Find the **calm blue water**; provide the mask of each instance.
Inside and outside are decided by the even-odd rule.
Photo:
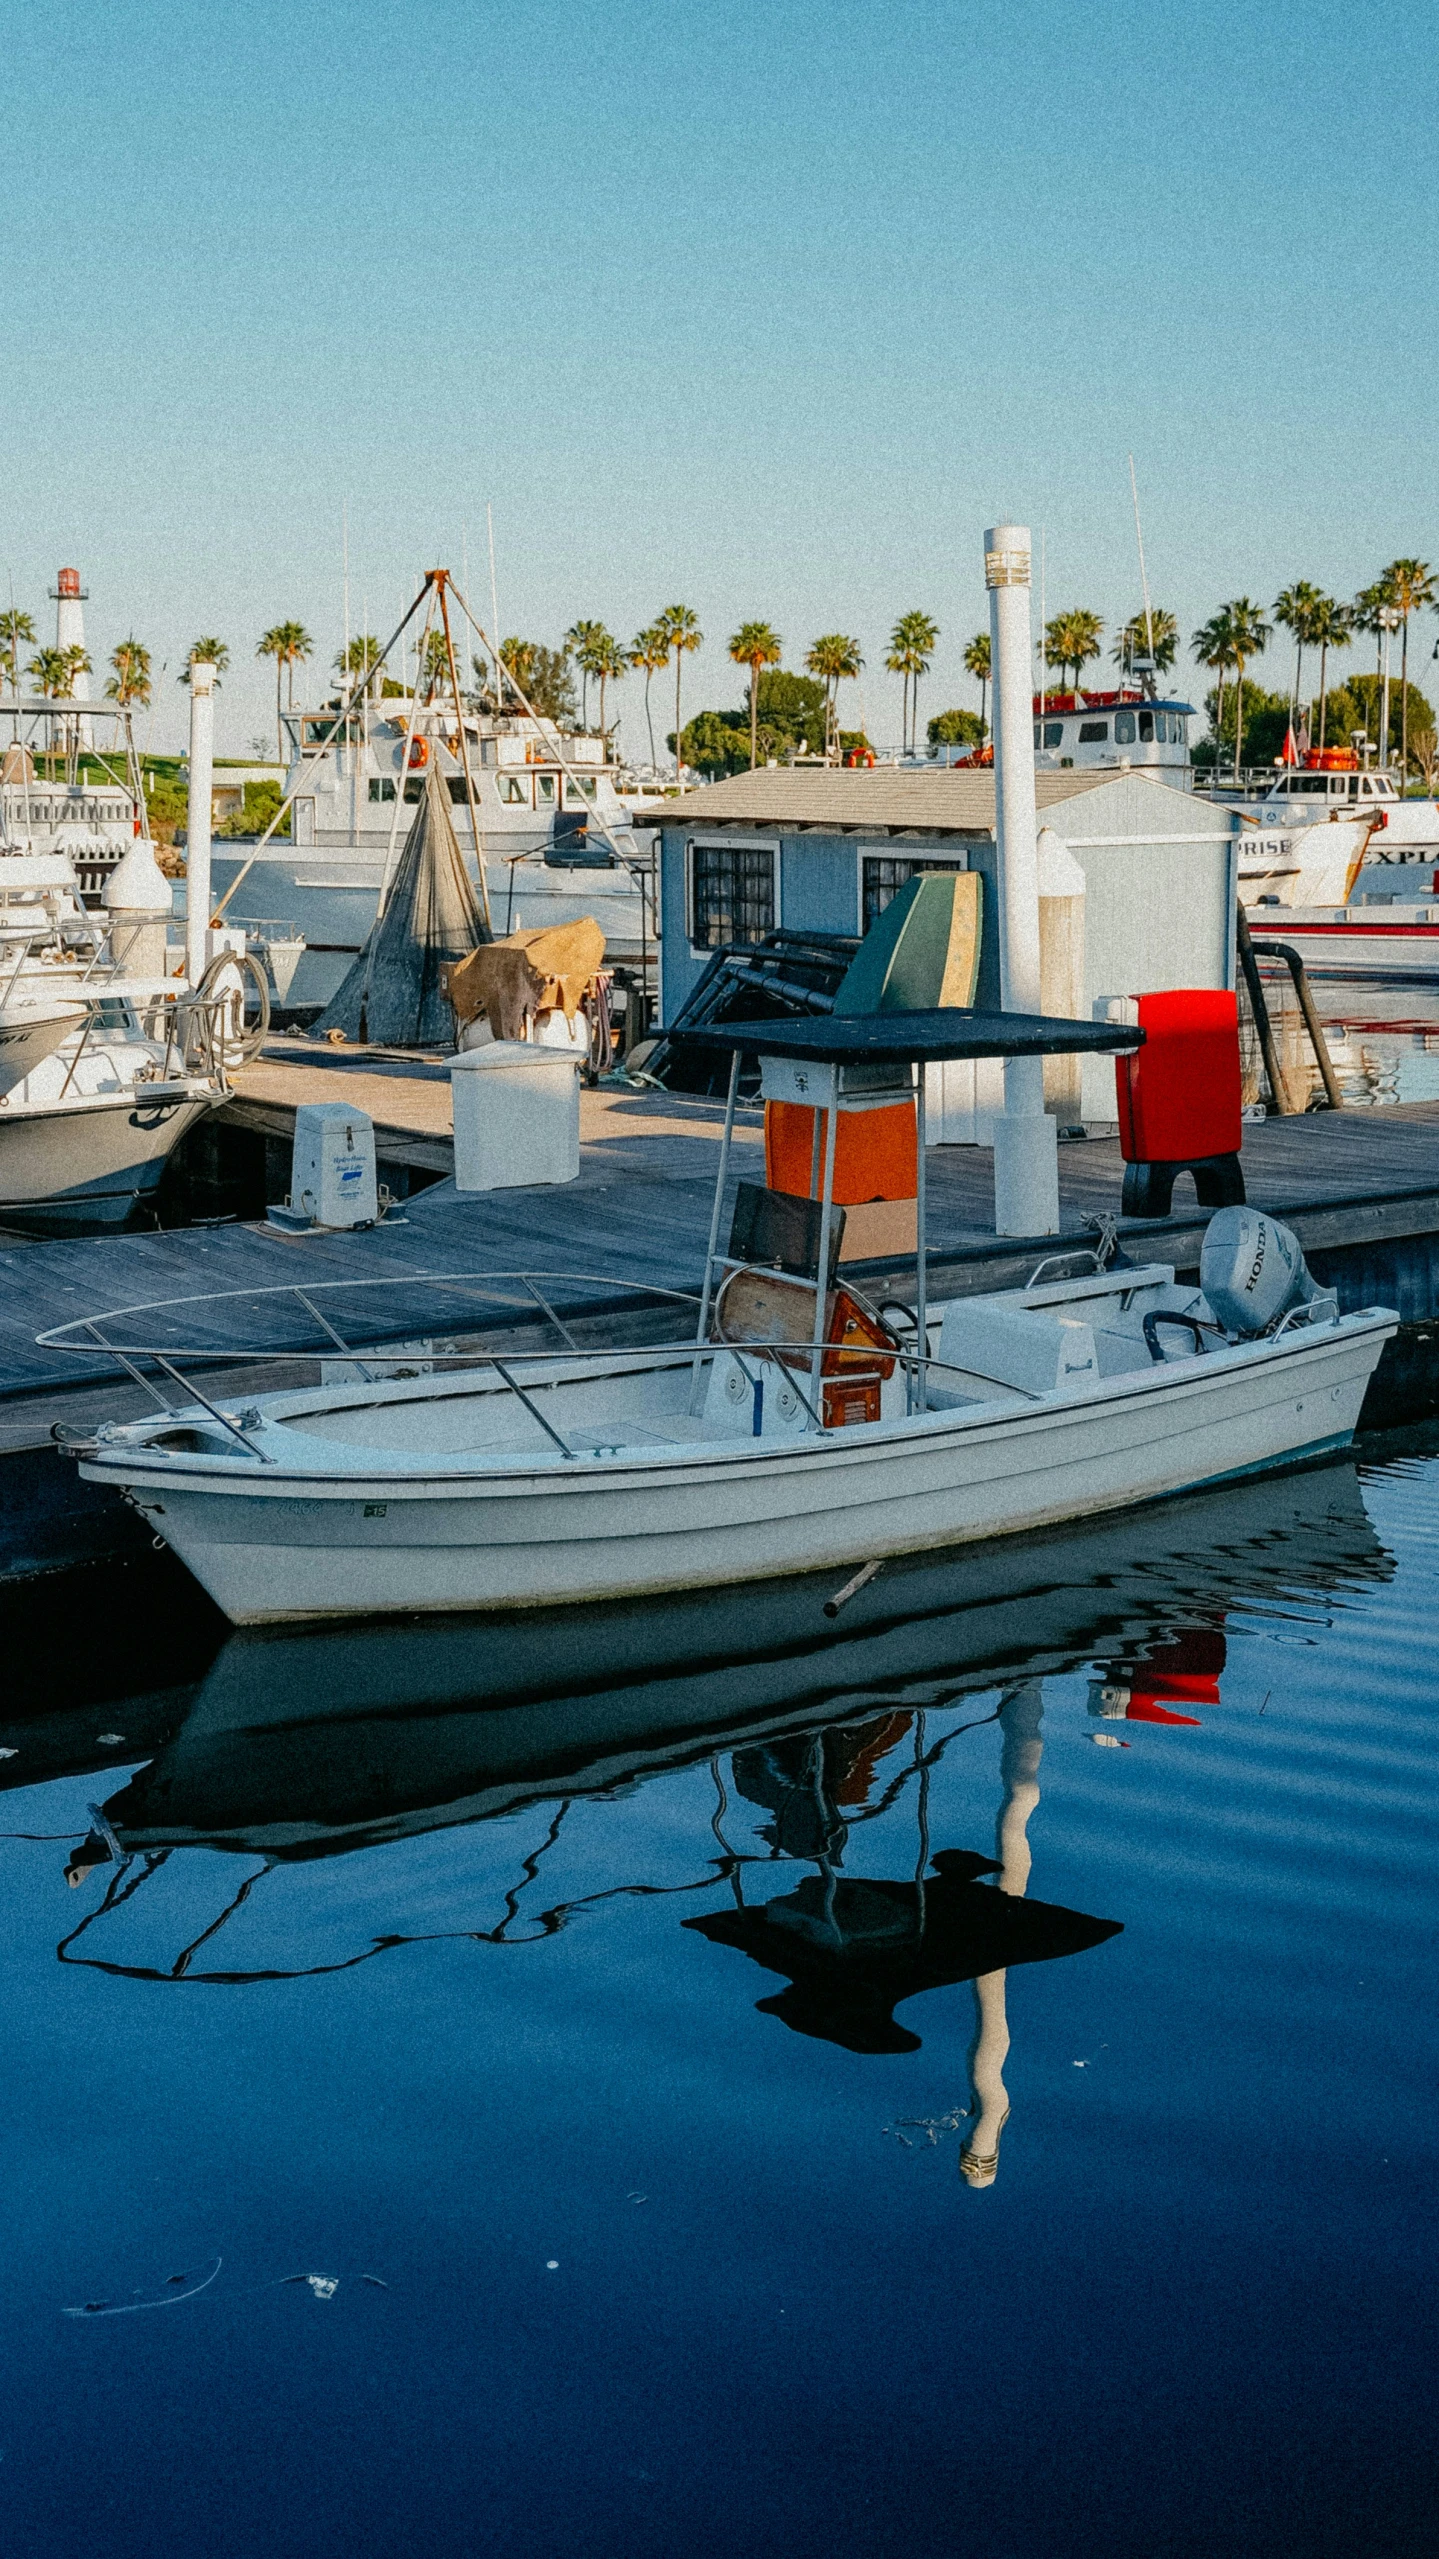
[[[1435,2020],[1439,1462],[1425,1457],[1219,1496],[1006,1560],[996,1589],[945,1563],[879,1577],[827,1653],[814,1592],[736,1613],[728,1647],[697,1621],[602,1626],[579,1657],[472,1629],[227,1644],[175,1583],[60,1586],[3,1630],[12,1667],[0,1818],[5,2303],[0,2502],[7,2553],[397,2554],[984,2553],[985,2559],[1432,2550],[1436,2435]],[[168,1611],[162,1651],[143,1639],[152,1597]],[[107,1671],[109,1609],[132,1676]]]

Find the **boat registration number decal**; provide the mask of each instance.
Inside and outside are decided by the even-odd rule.
[[[382,1518],[387,1514],[387,1503],[370,1503],[365,1505],[363,1515],[365,1519]]]

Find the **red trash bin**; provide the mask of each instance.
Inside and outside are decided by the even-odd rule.
[[[1125,1216],[1162,1217],[1170,1213],[1174,1183],[1181,1171],[1192,1173],[1200,1206],[1215,1208],[1243,1203],[1241,1072],[1236,994],[1230,990],[1188,989],[1141,995],[1137,1000],[1138,1021],[1145,1034],[1144,1047],[1115,1061],[1121,1151],[1126,1164],[1121,1209]]]

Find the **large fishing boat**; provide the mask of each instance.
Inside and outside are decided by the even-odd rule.
[[[1138,684],[1126,684],[1114,690],[1036,693],[1033,700],[1035,762],[1038,770],[1141,770],[1159,772],[1169,782],[1187,786],[1192,780],[1188,727],[1195,706],[1177,697],[1163,696]]]
[[[1238,893],[1255,931],[1279,932],[1317,977],[1439,978],[1439,808],[1433,800],[1404,799],[1389,772],[1363,770],[1353,749],[1310,752],[1297,768],[1282,771],[1265,793],[1236,801],[1242,821],[1238,845]]]
[[[227,922],[263,931],[280,920],[306,944],[286,1000],[293,1009],[317,1011],[335,994],[370,932],[432,765],[447,785],[459,849],[477,885],[485,883],[494,933],[596,919],[612,959],[637,962],[654,942],[647,869],[618,786],[623,776],[605,738],[568,732],[545,718],[465,710],[462,742],[451,700],[424,703],[408,694],[361,698],[345,715],[339,702],[285,714],[291,756],[284,789],[293,796],[292,833],[255,846],[217,840],[211,855],[212,898]],[[471,822],[470,788],[479,824]]]

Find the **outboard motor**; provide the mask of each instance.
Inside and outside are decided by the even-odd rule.
[[[1262,1335],[1293,1308],[1309,1304],[1321,1293],[1307,1269],[1298,1240],[1289,1228],[1250,1206],[1232,1206],[1218,1211],[1208,1225],[1201,1253],[1200,1288],[1214,1316],[1227,1334],[1247,1339]]]

